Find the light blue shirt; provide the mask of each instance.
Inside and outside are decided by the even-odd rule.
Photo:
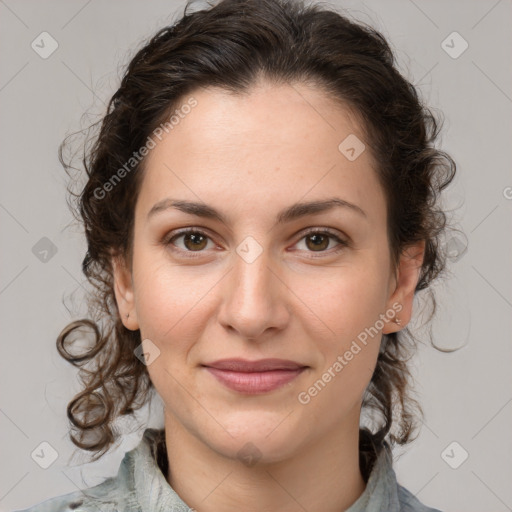
[[[167,456],[158,440],[163,438],[163,430],[147,428],[138,446],[125,454],[116,477],[107,478],[104,482],[89,488],[49,499],[20,512],[65,512],[69,511],[84,512],[190,512],[194,510],[186,504],[168,483],[158,463],[159,458]],[[441,512],[436,509],[426,507],[411,493],[397,483],[396,476],[392,466],[392,455],[389,446],[386,442],[371,470],[364,492],[346,512]]]

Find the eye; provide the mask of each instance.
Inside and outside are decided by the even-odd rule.
[[[348,242],[339,237],[337,234],[325,228],[318,228],[309,231],[302,237],[298,244],[298,246],[303,239],[305,241],[303,245],[306,249],[303,249],[308,252],[333,254],[339,252],[349,245]],[[327,251],[332,241],[338,242],[338,245],[333,248],[335,250]],[[317,255],[312,257],[318,257]]]
[[[202,252],[208,245],[208,240],[215,246],[208,235],[204,232],[195,228],[189,228],[173,234],[174,235],[163,240],[165,245],[174,246],[170,249],[186,253],[197,252]],[[174,242],[179,239],[183,239],[183,247],[179,247]]]

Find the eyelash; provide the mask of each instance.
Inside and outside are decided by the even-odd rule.
[[[186,257],[193,258],[198,258],[203,251],[190,251],[181,249],[174,247],[172,242],[183,235],[192,234],[199,234],[211,240],[211,237],[205,232],[200,229],[190,227],[192,228],[185,228],[176,232],[171,233],[169,236],[164,237],[163,242],[165,246],[171,246],[171,251],[187,254]],[[324,257],[325,254],[329,255],[336,254],[348,247],[349,243],[345,240],[341,239],[336,233],[326,228],[313,228],[303,234],[299,241],[300,241],[312,234],[319,234],[326,235],[340,244],[333,250],[327,251],[329,250],[318,251],[319,256],[308,256],[309,258],[314,259]],[[197,256],[190,253],[198,252]],[[315,253],[315,251],[307,251],[310,252]]]

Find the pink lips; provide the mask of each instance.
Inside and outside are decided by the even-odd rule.
[[[247,394],[255,394],[268,392],[276,389],[291,381],[304,371],[308,367],[289,360],[277,359],[265,359],[257,361],[249,361],[241,359],[226,359],[202,365],[223,384],[229,388],[236,391]]]

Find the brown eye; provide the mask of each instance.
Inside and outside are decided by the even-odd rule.
[[[330,231],[327,231],[325,227],[324,229],[316,229],[308,232],[298,241],[299,250],[304,251],[307,253],[318,253],[318,256],[308,256],[311,257],[318,257],[329,256],[337,253],[348,247],[349,243],[341,238],[336,234]],[[332,240],[336,243],[331,244]],[[299,246],[303,243],[304,247]]]
[[[327,249],[329,245],[329,241],[331,237],[324,234],[318,234],[314,233],[306,236],[306,246],[314,251],[319,250],[321,251]],[[309,240],[312,243],[308,243]]]
[[[184,235],[184,244],[186,248],[193,251],[197,251],[203,249],[207,244],[207,237],[199,233],[189,233]]]
[[[166,239],[164,243],[174,251],[183,253],[202,252],[207,248],[209,240],[211,242],[210,237],[205,233],[201,231],[193,229],[189,229],[180,232]],[[181,239],[183,239],[182,244],[176,242]]]

